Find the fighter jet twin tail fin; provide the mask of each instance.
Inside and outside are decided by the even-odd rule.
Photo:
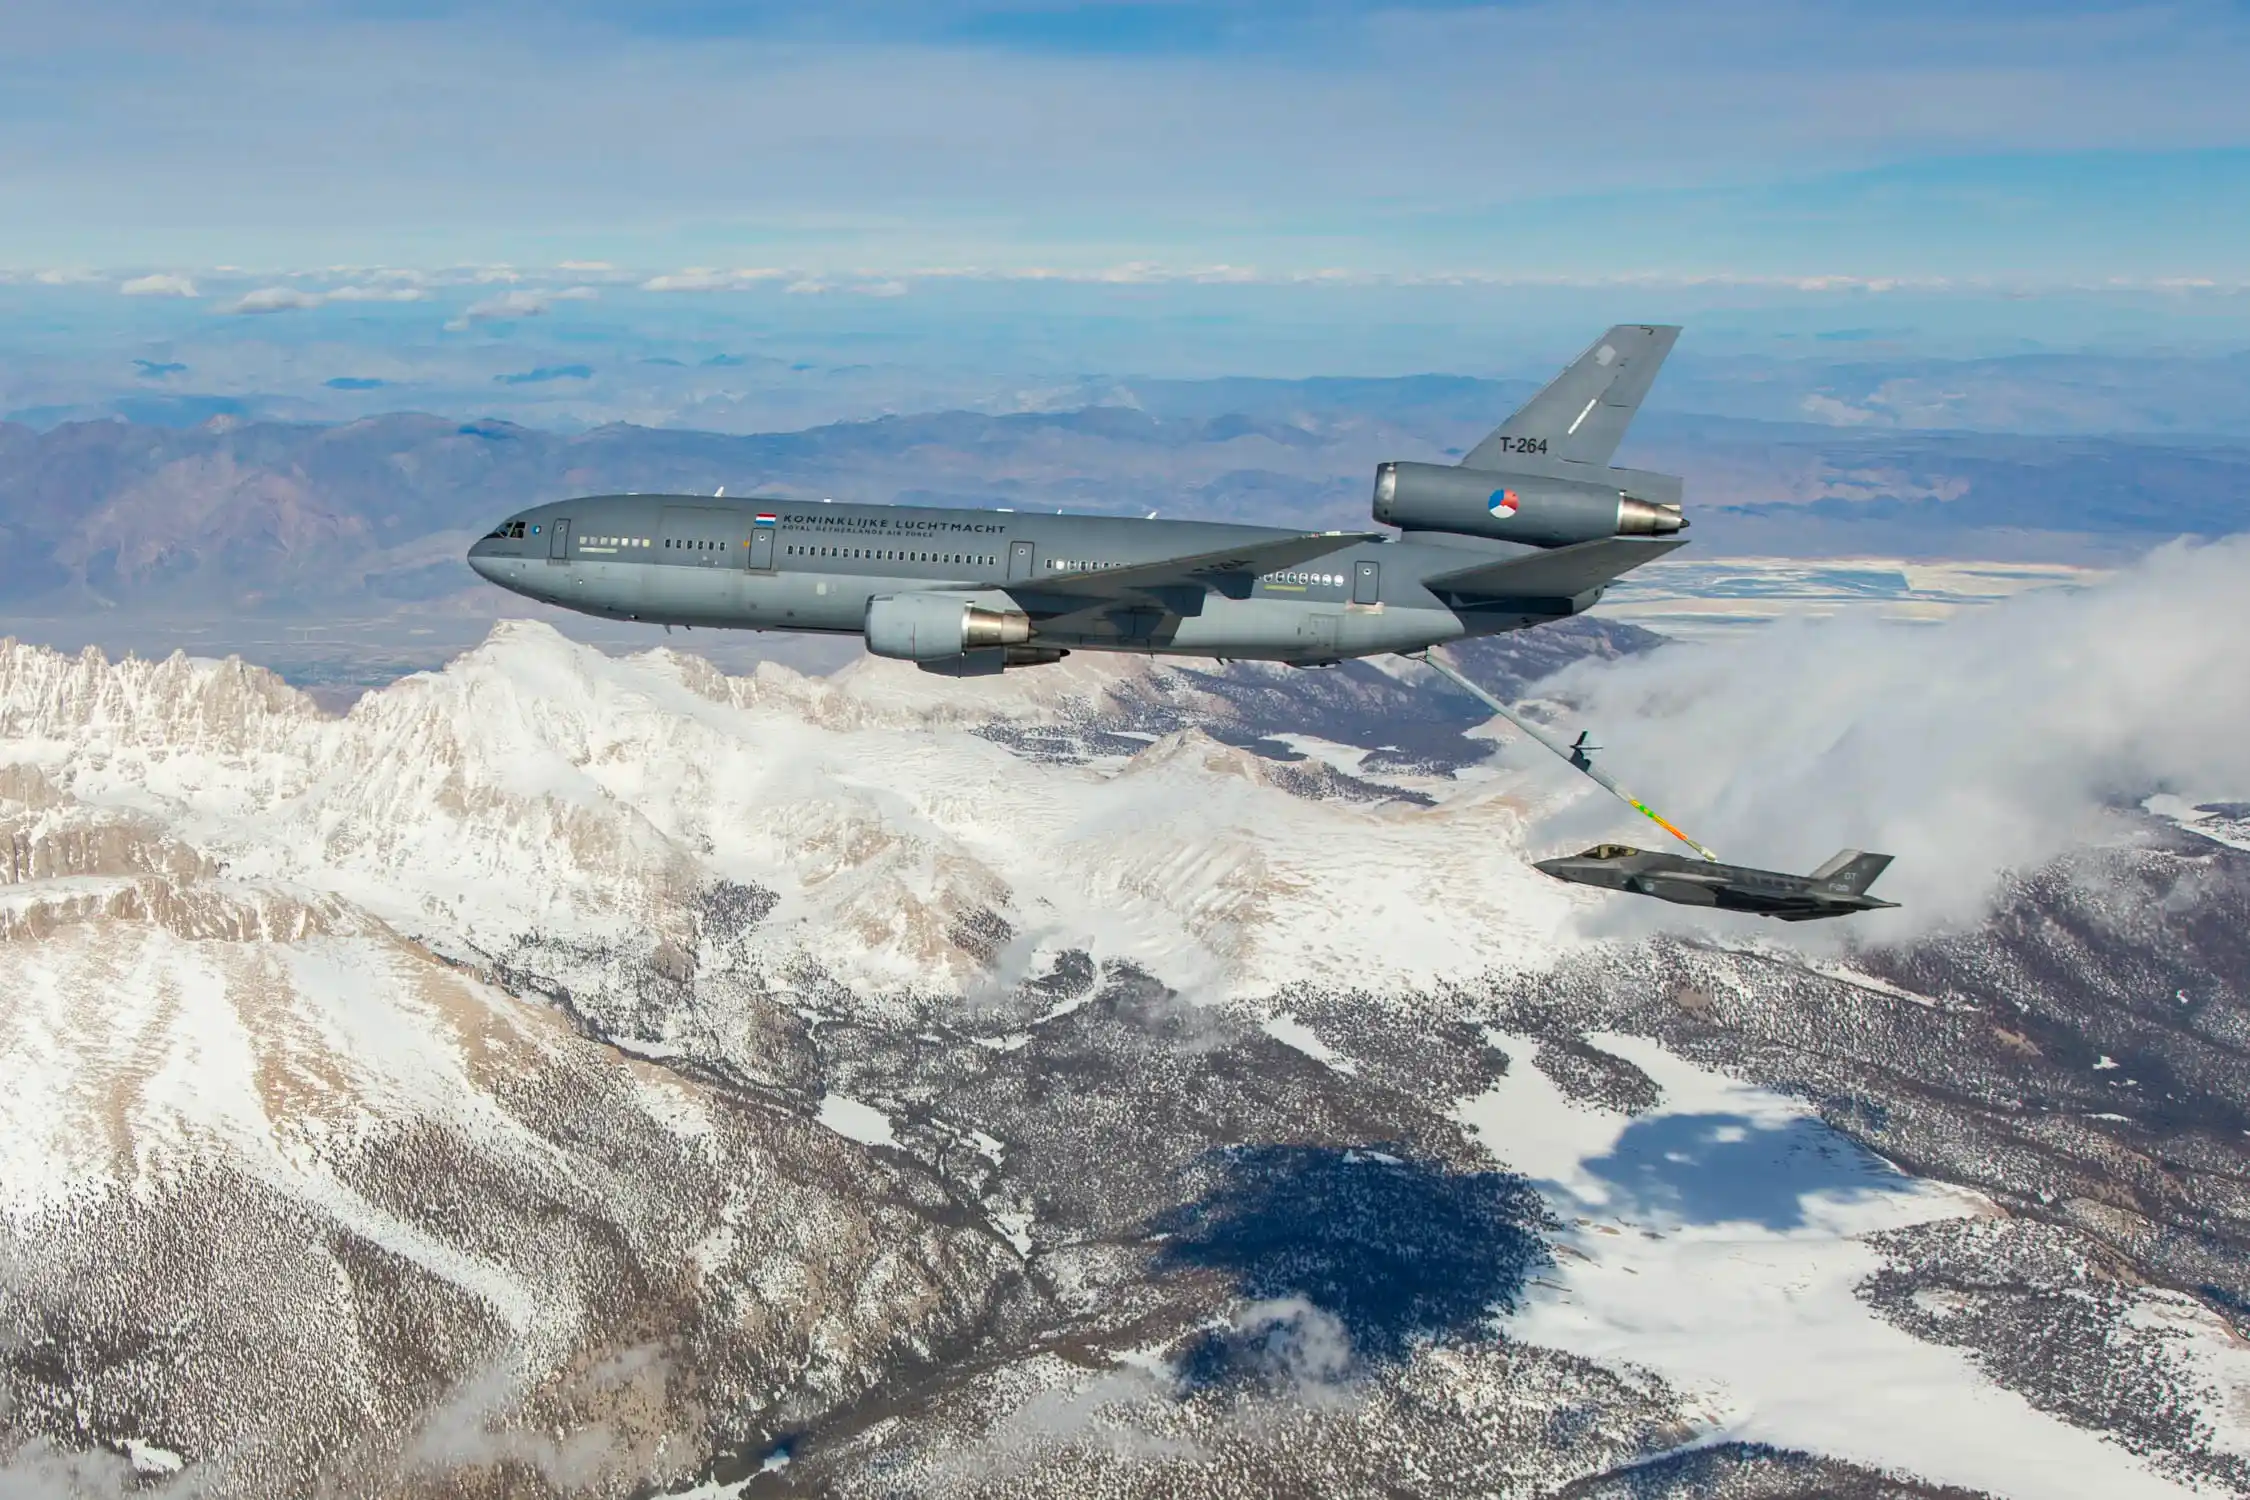
[[[1893,860],[1891,855],[1871,854],[1848,848],[1840,851],[1809,874],[1808,881],[1836,894],[1862,895]]]

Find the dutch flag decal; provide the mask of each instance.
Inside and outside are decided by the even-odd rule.
[[[755,514],[755,524],[761,526],[774,526],[777,521],[777,514],[769,512],[761,512]]]
[[[1492,515],[1500,519],[1506,519],[1515,515],[1518,509],[1519,497],[1515,491],[1506,489],[1493,491],[1489,501],[1489,509]]]

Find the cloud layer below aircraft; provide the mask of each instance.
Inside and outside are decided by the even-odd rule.
[[[1802,871],[1844,845],[1896,855],[1879,891],[1906,909],[1859,921],[1863,935],[1890,935],[1973,919],[2010,871],[2027,871],[2088,839],[2099,839],[2116,812],[2163,792],[2198,801],[2250,799],[2250,676],[2242,671],[2240,641],[2250,637],[2250,536],[2204,544],[2172,543],[2097,586],[2030,594],[1938,626],[1888,624],[1864,616],[1780,623],[1727,646],[1667,648],[1642,658],[1575,669],[1557,684],[1596,729],[1608,770],[1729,860]],[[1663,836],[1599,796],[1579,799],[1549,821],[1547,837],[1624,836],[1652,848]],[[1684,918],[1636,902],[1633,920],[1708,921],[1708,913]]]

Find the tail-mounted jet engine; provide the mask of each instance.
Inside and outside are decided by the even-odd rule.
[[[1481,536],[1551,548],[1618,536],[1668,536],[1687,526],[1678,501],[1680,482],[1671,476],[1616,469],[1594,471],[1668,497],[1657,501],[1640,498],[1613,483],[1397,461],[1378,465],[1372,510],[1375,520],[1409,531],[1424,530]]]
[[[867,647],[874,655],[929,663],[989,649],[1022,646],[1031,636],[1031,624],[1028,613],[979,605],[958,594],[917,592],[872,598],[864,621]]]

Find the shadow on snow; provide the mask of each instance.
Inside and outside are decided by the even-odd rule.
[[[1200,1163],[1206,1190],[1151,1222],[1150,1232],[1167,1237],[1155,1257],[1157,1271],[1203,1270],[1221,1272],[1251,1305],[1232,1328],[1205,1333],[1179,1357],[1176,1369],[1190,1388],[1247,1379],[1273,1384],[1323,1383],[1373,1364],[1403,1361],[1420,1342],[1488,1336],[1493,1315],[1515,1310],[1528,1274],[1550,1261],[1541,1232],[1557,1227],[1531,1183],[1514,1173],[1458,1170],[1388,1150],[1264,1144],[1214,1152]]]
[[[1634,1218],[1667,1218],[1691,1224],[1752,1223],[1780,1232],[1806,1226],[1806,1197],[1817,1194],[1849,1199],[1914,1190],[1914,1182],[1813,1117],[1768,1124],[1739,1114],[1707,1113],[1652,1116],[1627,1127],[1608,1155],[1583,1160],[1580,1170],[1600,1182],[1606,1191],[1605,1210]]]

